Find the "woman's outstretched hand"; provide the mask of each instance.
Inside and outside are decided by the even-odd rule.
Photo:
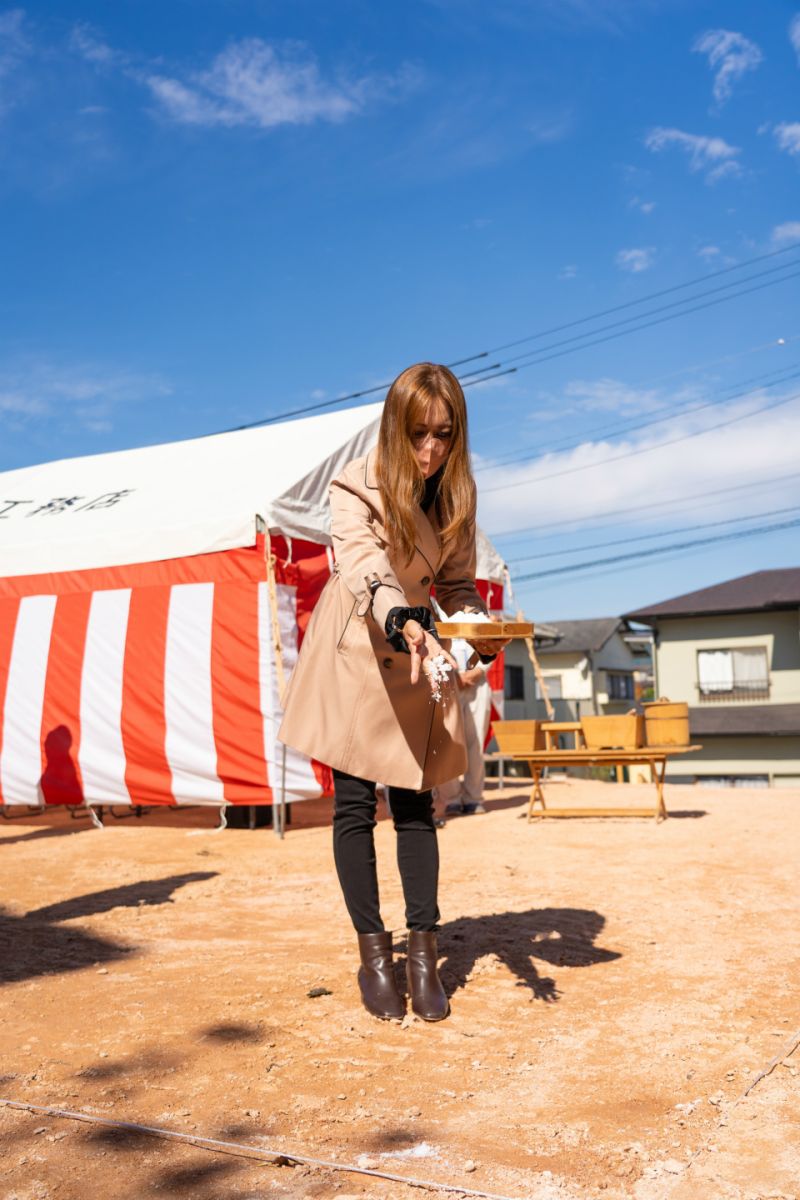
[[[434,657],[441,656],[453,669],[454,673],[458,673],[458,665],[451,655],[446,651],[432,633],[424,629],[420,623],[409,619],[402,630],[411,658],[410,679],[413,685],[419,681],[420,671],[427,676],[432,694],[436,692],[439,686],[425,665],[426,659],[429,663]]]
[[[488,657],[496,655],[508,645],[512,639],[506,639],[500,640],[496,639],[486,640],[475,639],[468,642],[480,656]],[[499,618],[489,615],[492,621],[499,623]]]

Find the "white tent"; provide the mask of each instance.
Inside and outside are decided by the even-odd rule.
[[[126,451],[61,460],[0,474],[0,804],[270,803],[278,791],[290,801],[319,796],[327,783],[325,769],[276,743],[282,685],[296,659],[298,635],[330,569],[327,487],[348,460],[365,453],[375,442],[382,405],[375,404],[258,428]],[[478,572],[493,608],[502,608],[502,562],[486,537],[480,535]]]

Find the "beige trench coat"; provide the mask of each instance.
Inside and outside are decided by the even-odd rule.
[[[288,690],[284,718],[278,734],[281,741],[339,770],[373,781],[420,791],[455,778],[466,769],[466,756],[460,705],[449,688],[442,703],[433,702],[426,678],[410,684],[410,655],[395,651],[386,640],[385,622],[391,607],[430,605],[430,590],[435,583],[437,601],[448,615],[466,606],[486,610],[475,585],[476,560],[474,530],[463,546],[442,560],[441,541],[433,509],[430,518],[419,508],[416,518],[417,539],[414,557],[407,566],[398,560],[387,543],[382,503],[375,476],[373,454],[351,461],[330,488],[331,528],[336,566],[312,614]],[[371,594],[368,586],[377,579],[384,585]]]

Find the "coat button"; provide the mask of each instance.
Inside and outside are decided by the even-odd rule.
[[[428,585],[431,581],[429,576],[427,575],[426,575],[422,577],[421,581],[420,581],[422,585]]]
[[[384,668],[388,669],[393,666],[393,659],[389,657],[384,658],[382,664]]]

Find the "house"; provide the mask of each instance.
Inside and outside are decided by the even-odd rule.
[[[740,786],[800,786],[800,568],[759,571],[628,613],[626,619],[651,626],[655,636],[655,695],[689,702],[691,739],[704,747],[700,752],[670,761],[668,780]]]
[[[622,617],[609,617],[596,619],[561,621],[536,626],[536,651],[556,721],[577,720],[586,715],[623,712],[631,708],[650,683],[650,636],[633,631]],[[505,651],[506,672],[505,715],[510,719],[548,716],[525,642],[512,642]]]

